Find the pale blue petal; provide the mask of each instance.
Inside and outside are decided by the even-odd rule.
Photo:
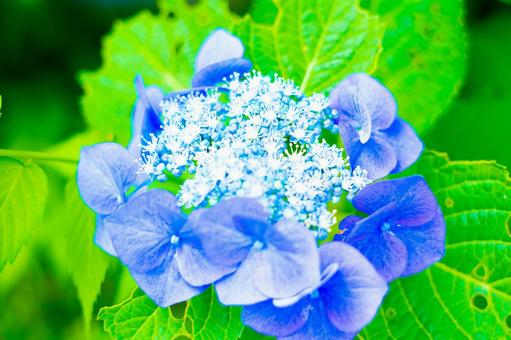
[[[104,218],[107,216],[101,215],[97,215],[96,222],[96,229],[94,239],[95,237],[95,244],[109,254],[113,256],[118,256],[113,245],[112,240],[107,230],[104,226]]]
[[[85,202],[91,209],[100,214],[107,215],[111,214],[119,208],[126,200],[125,193],[132,185],[136,185],[140,179],[137,173],[140,167],[133,156],[121,145],[113,143],[104,143],[82,148],[77,173],[77,180],[79,189],[81,196]]]
[[[217,29],[206,38],[199,51],[195,63],[195,73],[199,72],[202,69],[209,65],[233,58],[241,58],[244,53],[244,48],[240,39],[223,29]]]
[[[237,73],[242,75],[248,72],[252,69],[252,63],[246,59],[242,58],[235,58],[223,61],[209,65],[205,67],[195,74],[192,80],[192,85],[194,88],[203,87],[208,87],[213,86],[223,81],[225,77],[227,80],[231,74]]]

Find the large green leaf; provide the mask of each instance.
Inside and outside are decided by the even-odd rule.
[[[383,42],[383,49],[375,76],[379,77],[391,90],[396,97],[399,107],[399,114],[407,120],[420,132],[430,127],[445,110],[462,85],[466,67],[466,35],[464,25],[464,0],[405,0],[401,1],[389,0],[369,0],[369,5],[373,13],[380,15],[386,26]]]
[[[94,303],[101,290],[101,286],[105,276],[109,259],[108,255],[98,248],[94,243],[94,236],[96,220],[94,212],[88,209],[82,201],[79,194],[74,178],[67,185],[65,197],[65,217],[64,221],[67,235],[67,252],[70,271],[74,283],[77,288],[80,302],[82,306],[85,328],[89,329]]]
[[[163,339],[170,339],[219,340],[223,339],[228,340],[237,339],[241,334],[244,328],[240,319],[240,308],[224,307],[219,304],[212,288],[189,301],[186,306],[180,305],[170,308],[160,308],[156,305],[141,291],[137,289],[128,300],[116,306],[101,308],[97,319],[103,320],[105,329],[114,337],[118,339],[148,339],[152,338]]]
[[[507,171],[496,163],[484,161],[472,162],[465,161],[450,162],[444,154],[426,153],[414,171],[424,175],[441,205],[447,225],[447,238],[446,255],[442,260],[420,274],[398,280],[391,284],[390,293],[386,298],[377,318],[359,334],[362,338],[379,339],[390,338],[413,339],[502,339],[511,337],[511,180]]]
[[[161,1],[162,12],[156,16],[148,12],[143,12],[131,19],[115,23],[112,33],[104,39],[102,52],[103,66],[97,71],[83,73],[80,77],[85,94],[82,100],[83,111],[88,124],[94,129],[106,133],[111,133],[115,139],[122,143],[126,143],[130,135],[130,122],[131,112],[136,96],[134,81],[137,74],[142,75],[146,85],[157,85],[165,91],[179,90],[189,87],[193,73],[195,55],[203,40],[214,28],[221,27],[230,28],[233,19],[228,11],[226,2],[219,0],[201,1],[199,5],[189,6],[185,0],[173,1]]]
[[[32,231],[41,220],[45,207],[48,192],[47,187],[47,180],[46,176],[40,167],[30,161],[24,162],[9,158],[4,157],[0,157],[0,272],[5,265],[14,261],[21,248],[29,239]]]
[[[374,70],[377,58],[381,48],[380,42],[384,31],[377,18],[360,9],[356,0],[283,0],[274,2],[279,10],[272,25],[264,24],[269,20],[256,8],[250,9],[255,18],[248,17],[237,27],[236,32],[244,41],[248,56],[258,70],[270,75],[276,72],[282,76],[293,80],[307,93],[327,91],[348,74],[355,72],[370,72]],[[258,1],[261,5],[269,1]]]

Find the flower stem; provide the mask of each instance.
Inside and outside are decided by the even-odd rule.
[[[11,157],[16,158],[29,159],[37,161],[48,162],[58,162],[76,164],[78,160],[70,158],[63,157],[51,155],[45,153],[33,151],[17,150],[0,149],[0,157]]]

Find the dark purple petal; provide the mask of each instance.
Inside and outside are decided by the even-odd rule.
[[[104,218],[107,216],[101,215],[97,215],[96,222],[96,229],[94,239],[95,237],[95,244],[109,254],[113,256],[118,256],[113,245],[112,240],[107,230],[104,226]]]
[[[261,264],[255,252],[250,252],[234,273],[229,275],[218,281],[215,285],[219,301],[225,305],[249,305],[261,302],[269,299],[257,289],[254,273]]]
[[[188,284],[181,276],[177,268],[177,264],[169,258],[168,260],[159,267],[154,269],[150,272],[146,273],[141,273],[130,270],[133,277],[138,285],[155,303],[161,307],[167,307],[174,304],[185,301],[199,294],[207,288],[207,286],[201,287],[194,287]]]
[[[323,302],[328,319],[338,329],[350,333],[357,332],[372,320],[378,309],[387,290],[387,285],[383,278],[378,274],[371,264],[361,253],[351,246],[341,242],[331,242],[322,245],[320,249],[321,265],[323,270],[334,263],[338,265],[337,273],[335,274],[319,288],[319,294]]]
[[[393,149],[386,141],[377,136],[372,136],[365,144],[359,143],[352,145],[350,149],[347,148],[347,152],[352,170],[359,166],[368,172],[368,178],[373,179],[378,179],[386,176],[396,167],[397,161],[396,155]]]
[[[227,78],[234,73],[244,74],[252,69],[252,63],[244,58],[233,58],[209,65],[205,67],[195,74],[192,80],[192,85],[194,88],[199,87],[213,86],[223,81],[224,78]]]
[[[244,52],[244,48],[240,39],[223,29],[217,29],[208,36],[201,47],[196,58],[195,65],[195,74],[209,65],[224,61],[224,60],[243,57]]]
[[[131,200],[123,206],[114,214],[105,219],[105,226],[112,239],[114,247],[120,259],[132,271],[143,273],[148,272],[160,266],[175,253],[170,243],[172,235],[177,235],[185,221],[176,203],[175,197],[167,191],[155,189],[143,194]]]
[[[202,250],[196,248],[184,242],[179,248],[175,256],[179,272],[185,281],[191,285],[198,286],[208,285],[218,280],[228,274],[233,272],[236,268],[232,266],[226,266],[219,264],[212,264],[206,257]]]
[[[373,265],[379,274],[388,281],[392,280],[400,276],[404,272],[407,262],[407,251],[405,245],[394,235],[388,231],[382,230],[389,216],[394,211],[394,207],[390,205],[374,213],[356,224],[355,228],[346,236],[345,241],[359,250]]]
[[[387,136],[387,141],[391,144],[397,156],[397,167],[391,172],[397,173],[402,171],[414,163],[419,157],[423,149],[423,144],[413,129],[405,122],[398,117],[391,126],[382,132]]]
[[[283,220],[267,229],[265,239],[266,247],[260,250],[258,255],[259,265],[255,270],[256,287],[265,295],[272,298],[285,298],[293,296],[305,289],[317,285],[320,281],[319,258],[315,239],[311,232],[302,224]]]
[[[337,241],[344,241],[349,234],[353,229],[355,226],[355,224],[363,219],[362,217],[352,215],[346,217],[340,222],[339,227],[339,233],[338,233],[334,236],[334,240]]]
[[[444,256],[445,250],[445,221],[439,208],[436,217],[431,221],[419,227],[408,228],[404,227],[401,228],[397,227],[393,229],[394,234],[404,243],[408,250],[408,263],[406,268],[402,275],[403,276],[414,274],[423,270],[439,260]]]
[[[336,109],[340,112],[344,110],[350,110],[348,98],[343,95],[345,92],[358,93],[359,101],[370,113],[372,121],[372,128],[380,130],[388,128],[395,120],[397,108],[394,97],[388,89],[375,79],[366,74],[361,73],[351,75],[339,83],[330,94],[331,107]]]
[[[160,105],[164,97],[163,93],[157,86],[151,86],[146,88],[140,75],[135,78],[135,83],[137,91],[137,102],[136,102],[133,114],[132,131],[132,138],[128,147],[129,151],[136,157],[140,157],[140,144],[145,140],[149,139],[150,134],[159,131],[162,123],[160,117],[161,112]]]
[[[125,192],[133,185],[137,185],[140,179],[138,174],[139,166],[134,157],[125,148],[118,144],[112,143],[104,143],[82,148],[77,173],[77,180],[80,193],[82,198],[91,209],[100,214],[107,215],[111,214],[115,211],[126,201]]]
[[[241,217],[262,223],[266,223],[268,215],[263,206],[258,203],[256,199],[235,198],[223,201],[211,208],[194,211],[189,218],[188,223],[199,239],[208,258],[212,262],[229,266],[236,265],[246,257],[254,241],[254,235],[255,231],[249,228],[256,227],[260,224],[255,222],[253,225],[247,225],[236,223],[236,217]],[[246,229],[239,228],[246,227]]]
[[[339,330],[330,322],[326,314],[325,309],[321,302],[316,299],[309,305],[309,316],[304,326],[295,333],[288,336],[278,337],[279,340],[313,340],[317,339],[326,340],[343,340],[352,339],[357,333],[347,333]]]
[[[305,298],[300,300],[292,306],[281,308],[274,306],[271,300],[269,300],[256,304],[244,307],[241,315],[244,324],[263,334],[271,336],[286,336],[295,333],[304,326],[308,318],[310,309],[310,298]]]
[[[353,199],[353,205],[359,210],[369,214],[391,203],[395,205],[395,212],[388,219],[395,224],[411,226],[419,226],[428,222],[436,215],[438,205],[434,196],[423,177],[419,176],[411,176],[409,177],[383,181],[372,184],[360,191]]]

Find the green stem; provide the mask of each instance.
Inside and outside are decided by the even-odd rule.
[[[79,161],[78,160],[70,158],[61,157],[47,154],[41,152],[20,150],[16,150],[0,149],[0,157],[4,156],[9,157],[27,159],[31,159],[36,161],[49,162],[59,162],[75,164]]]

